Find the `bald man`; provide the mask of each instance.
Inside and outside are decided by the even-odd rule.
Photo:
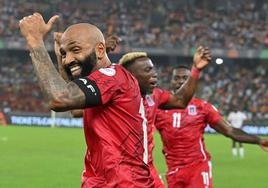
[[[76,109],[84,109],[84,129],[87,146],[87,154],[85,158],[85,169],[83,174],[82,183],[82,188],[95,187],[154,187],[154,182],[149,170],[148,161],[148,151],[145,113],[137,81],[132,75],[121,66],[111,64],[106,52],[104,38],[100,30],[93,25],[83,23],[70,26],[62,35],[60,43],[60,50],[63,67],[72,81],[67,83],[59,74],[51,61],[44,44],[43,40],[50,31],[53,25],[57,20],[59,16],[54,16],[46,24],[41,16],[38,12],[23,18],[20,22],[20,30],[27,42],[35,71],[39,79],[39,84],[48,101],[51,110],[58,111],[64,111]]]

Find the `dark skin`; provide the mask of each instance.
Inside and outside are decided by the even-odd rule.
[[[240,129],[235,128],[231,126],[229,122],[226,121],[222,118],[217,124],[213,125],[214,128],[217,132],[222,134],[227,137],[231,138],[236,141],[245,143],[256,144],[260,145],[260,147],[264,150],[268,152],[268,141],[267,139],[263,139],[256,136],[250,135]],[[174,92],[181,87],[187,80],[190,75],[190,70],[185,68],[179,68],[173,70],[172,78],[170,84],[172,92]]]
[[[57,58],[58,68],[60,74],[66,82],[70,82],[70,81],[69,77],[64,68],[62,62],[62,56],[60,52],[60,49],[61,43],[60,43],[63,33],[58,32],[54,32],[54,51]],[[113,36],[110,36],[105,39],[106,47],[106,52],[109,53],[115,50],[116,47],[121,40],[118,36],[111,35]],[[78,118],[83,116],[83,109],[74,109],[76,110],[71,110],[71,113],[73,117],[77,117]]]
[[[152,92],[157,85],[157,75],[152,62],[148,57],[142,57],[136,59],[134,63],[130,64],[127,68],[137,79],[141,90],[141,94],[144,96]],[[185,108],[193,95],[196,87],[197,87],[198,79],[190,77],[184,87],[180,88],[175,94],[171,96],[169,100],[163,108]],[[194,65],[197,69],[202,70],[210,62],[211,58],[211,54],[207,48],[199,47],[196,52],[194,56]],[[113,50],[121,39],[115,36],[112,36],[107,39],[107,46],[109,46],[108,50],[109,49]],[[58,47],[60,42],[58,42],[60,36],[59,32],[54,34],[55,44],[55,51],[57,56]],[[66,78],[64,70],[62,67],[61,59],[58,57],[59,71],[63,70],[61,74]],[[82,112],[78,110],[72,111],[73,117],[82,117]]]
[[[153,64],[150,58],[146,57],[137,58],[133,63],[126,68],[134,75],[134,77],[138,80],[142,95],[150,94],[157,85],[157,75]],[[195,77],[189,76],[184,85],[176,90],[170,97],[168,101],[162,108],[166,109],[175,108],[185,108],[192,97],[194,93],[198,83],[198,79],[194,78]],[[194,56],[194,62],[193,66],[200,71],[206,67],[211,60],[211,54],[207,48],[199,47],[196,52]]]
[[[57,58],[57,60],[58,68],[59,72],[66,82],[69,82],[70,80],[65,68],[64,67],[62,63],[62,56],[60,48],[61,44],[61,41],[63,33],[59,32],[54,32],[54,51]],[[106,51],[108,53],[109,53],[115,50],[116,47],[121,40],[119,37],[113,35],[111,36],[110,36],[105,39]]]
[[[147,57],[140,57],[142,58],[138,58],[132,63],[127,67],[127,69],[138,81],[141,92],[141,93],[144,97],[146,94],[152,93],[153,89],[156,87],[157,81],[157,74],[154,68],[154,66],[151,60]]]
[[[75,83],[71,82],[67,83],[56,70],[49,56],[44,44],[44,37],[50,32],[53,25],[58,19],[58,16],[53,16],[46,24],[44,21],[42,16],[38,13],[33,13],[35,14],[23,18],[20,22],[19,26],[22,34],[26,40],[29,48],[32,61],[36,74],[38,77],[40,87],[48,100],[50,109],[57,111],[66,111],[76,109],[83,109],[85,105],[85,95]],[[63,66],[69,67],[69,68],[74,76],[80,76],[82,69],[76,64],[72,65],[74,61],[82,62],[95,50],[97,64],[92,68],[92,72],[100,68],[110,65],[111,63],[106,53],[105,42],[102,34],[95,26],[88,24],[77,24],[69,27],[62,35],[60,48]]]

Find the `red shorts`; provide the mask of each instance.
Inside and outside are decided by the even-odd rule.
[[[150,169],[151,175],[154,179],[155,186],[153,187],[155,188],[165,188],[164,184],[161,178],[161,177],[157,171],[154,165],[152,164],[148,166],[150,166]]]
[[[182,168],[178,168],[172,171],[169,171],[166,176],[167,181],[168,185],[169,188],[213,188],[211,162],[209,161],[204,161],[206,162],[201,162],[197,164],[188,167]]]

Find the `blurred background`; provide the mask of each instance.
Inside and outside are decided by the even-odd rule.
[[[116,62],[124,53],[132,51],[146,51],[152,59],[158,71],[159,79],[159,86],[168,89],[172,67],[181,64],[191,64],[195,48],[201,45],[207,46],[212,50],[213,62],[205,70],[201,78],[197,95],[215,105],[220,111],[223,116],[227,116],[234,106],[239,106],[240,110],[247,114],[249,120],[245,122],[244,130],[251,134],[268,135],[268,1],[263,0],[154,0],[54,0],[0,0],[0,111],[2,115],[2,125],[6,121],[7,125],[51,126],[82,127],[82,119],[73,119],[66,113],[55,114],[51,113],[40,91],[25,42],[20,33],[18,23],[21,18],[35,12],[40,12],[46,20],[56,14],[60,15],[60,22],[55,26],[54,31],[64,31],[69,25],[81,22],[88,22],[97,25],[103,32],[105,36],[116,35],[123,39],[114,52],[109,55],[112,61]],[[46,45],[54,62],[56,62],[53,50],[53,40],[51,34],[46,41]],[[0,129],[0,138],[8,138],[8,134],[12,135],[14,130]],[[79,152],[79,166],[78,170],[82,168],[82,157]],[[240,184],[234,184],[234,187],[248,187]],[[83,139],[83,135],[79,133],[80,139],[78,143]],[[61,186],[61,184],[54,184],[49,187]],[[163,173],[165,167],[159,167]],[[1,145],[5,142],[0,142],[0,153]],[[9,187],[7,182],[4,187]],[[216,179],[216,185],[220,186]]]
[[[268,78],[268,48],[268,2],[263,0],[254,1],[250,0],[229,0],[225,1],[193,0],[168,1],[160,0],[116,0],[112,2],[108,0],[101,0],[97,2],[93,0],[82,0],[74,1],[70,0],[40,1],[22,0],[18,1],[0,0],[0,54],[1,58],[0,79],[0,111],[6,114],[14,112],[31,112],[40,113],[49,112],[46,103],[43,99],[34,74],[24,40],[21,36],[18,26],[18,21],[25,16],[37,11],[43,14],[47,21],[52,15],[58,14],[61,18],[54,31],[64,31],[68,25],[80,22],[88,22],[96,24],[107,37],[114,34],[121,37],[122,41],[110,58],[115,62],[126,52],[140,50],[148,52],[158,70],[161,87],[168,88],[169,76],[174,65],[191,63],[194,49],[200,45],[208,46],[211,50],[214,57],[214,62],[204,72],[198,92],[198,96],[214,104],[225,115],[230,111],[233,105],[239,104],[242,111],[246,112],[254,124],[268,124],[268,92],[267,88]],[[47,46],[54,60],[52,35],[47,39]],[[216,57],[223,59],[223,64],[215,64]]]

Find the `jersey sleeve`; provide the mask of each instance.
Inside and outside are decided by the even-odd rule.
[[[207,103],[206,104],[205,108],[207,112],[207,117],[206,119],[208,123],[211,127],[215,127],[215,126],[222,118],[219,112],[216,107],[211,104]]]
[[[164,121],[164,111],[163,110],[157,109],[156,113],[156,117],[154,125],[158,131],[159,130],[163,127],[162,126]]]
[[[168,101],[170,97],[170,93],[166,90],[164,90],[158,89],[158,91],[160,95],[159,103],[159,107],[164,106]]]
[[[101,69],[96,71],[89,75],[89,76],[75,80],[74,81],[85,94],[86,98],[85,107],[91,107],[101,105],[101,104],[105,104],[112,100],[113,98],[120,89],[119,84],[120,86],[120,81],[115,69],[113,68],[103,68]]]

